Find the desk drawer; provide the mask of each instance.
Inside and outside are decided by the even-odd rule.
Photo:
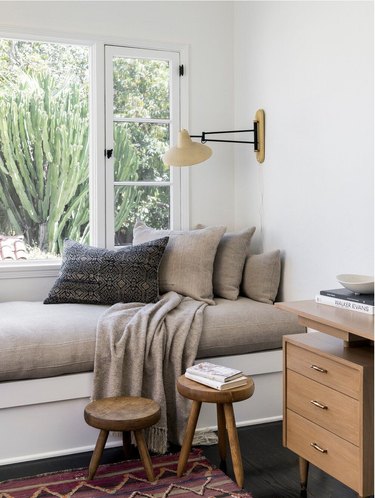
[[[359,399],[360,393],[361,380],[359,371],[347,365],[297,346],[287,343],[286,368],[293,370],[322,384],[332,388],[354,398]]]
[[[359,490],[359,448],[306,419],[287,409],[286,421],[287,427],[286,435],[287,439],[287,447],[302,457],[355,490]],[[324,451],[319,451],[319,448]],[[314,448],[312,444],[316,445]]]
[[[359,446],[359,401],[301,375],[291,370],[287,370],[287,393],[286,406],[290,409],[304,417],[352,443]]]

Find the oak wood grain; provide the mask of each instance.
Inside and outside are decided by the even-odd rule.
[[[242,488],[244,484],[244,474],[239,442],[238,437],[232,403],[247,399],[253,394],[255,387],[253,381],[249,376],[245,385],[235,388],[222,391],[214,389],[189,379],[182,375],[177,379],[177,390],[183,396],[193,401],[180,455],[178,465],[177,475],[181,476],[185,468],[190,450],[202,402],[216,403],[217,408],[219,443],[218,445],[221,465],[225,464],[226,450],[226,435],[227,433],[235,477],[238,486]]]
[[[84,410],[84,417],[87,424],[100,430],[96,445],[90,461],[88,477],[89,480],[93,479],[99,464],[108,437],[109,431],[119,431],[123,432],[123,447],[126,453],[130,454],[130,431],[134,433],[135,438],[141,459],[144,466],[147,477],[150,481],[154,481],[154,475],[151,461],[143,433],[143,429],[150,427],[159,421],[160,417],[160,405],[153,400],[141,397],[111,397],[93,401],[86,406]]]
[[[280,309],[291,312],[297,315],[301,324],[319,331],[327,333],[343,339],[349,342],[357,337],[374,341],[374,316],[367,314],[317,303],[313,300],[304,300],[306,301],[283,302],[276,303],[275,306]]]

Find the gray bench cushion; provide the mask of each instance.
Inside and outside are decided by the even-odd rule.
[[[45,305],[40,302],[0,302],[0,381],[33,378],[39,378],[93,370],[95,346],[96,325],[99,317],[109,306],[101,305],[69,304],[55,304]],[[257,302],[241,296],[237,301],[231,301],[221,298],[215,299],[217,306],[208,306],[205,311],[203,331],[197,356],[203,358],[247,353],[255,351],[280,348],[283,334],[301,333],[305,331],[291,314],[278,310],[271,305]]]
[[[281,311],[272,305],[259,302],[241,296],[235,301],[220,298],[214,298],[217,305],[205,308],[204,325],[198,351],[198,357],[226,356],[280,348],[282,344],[282,335],[289,334],[302,333],[306,331],[304,327],[298,324],[296,317],[289,313]]]
[[[55,304],[45,305],[41,302],[26,302],[10,302],[0,303],[0,380],[7,380],[49,377],[69,373],[74,373],[92,370],[95,347],[95,334],[98,317],[110,306],[100,305],[78,304]]]

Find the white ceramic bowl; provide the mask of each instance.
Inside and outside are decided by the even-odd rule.
[[[366,275],[346,274],[341,274],[336,276],[336,278],[341,285],[355,293],[362,294],[369,294],[374,293],[374,277]]]

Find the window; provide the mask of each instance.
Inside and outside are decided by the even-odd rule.
[[[115,47],[106,47],[106,130],[107,154],[107,220],[108,234],[107,245],[119,246],[131,242],[134,223],[138,217],[154,228],[170,228],[173,215],[171,197],[179,184],[178,173],[166,168],[160,158],[171,142],[172,136],[177,134],[179,119],[178,79],[179,57],[177,53]]]
[[[89,240],[89,203],[88,82],[88,48],[83,46],[18,40],[0,39],[0,260],[42,259],[59,256],[65,236],[84,242]]]
[[[160,157],[177,136],[180,125],[179,84],[179,52],[106,46],[104,50],[93,50],[86,45],[4,39],[0,43],[0,262],[8,261],[57,259],[60,255],[65,237],[86,243],[99,239],[110,248],[131,243],[133,225],[138,217],[156,228],[179,228],[181,221],[181,171],[165,168]],[[99,81],[103,80],[104,94],[98,95],[90,112],[91,81]],[[105,122],[98,122],[101,115],[94,106],[100,101],[105,102]],[[90,76],[89,58],[99,58],[102,53],[105,60],[93,60],[92,68],[105,68],[104,74],[98,69]],[[105,141],[105,151],[99,150],[95,145]],[[102,189],[103,178],[105,195],[94,195]],[[90,134],[90,121],[94,125]]]

